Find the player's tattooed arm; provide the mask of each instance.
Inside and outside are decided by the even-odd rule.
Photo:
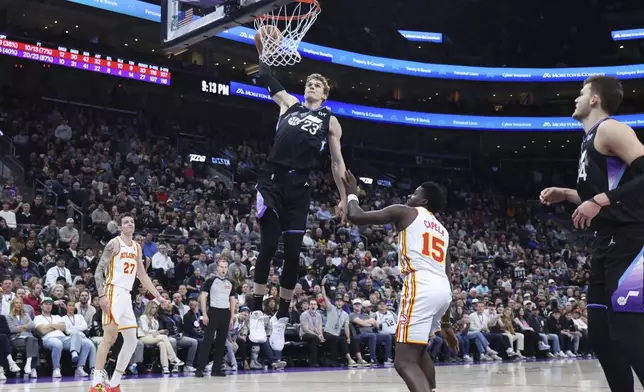
[[[104,295],[105,281],[105,273],[110,263],[115,251],[115,246],[116,241],[113,239],[107,243],[103,251],[100,259],[96,269],[94,277],[97,291],[101,297]]]

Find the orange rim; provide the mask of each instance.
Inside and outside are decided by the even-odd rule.
[[[264,14],[256,19],[263,20],[288,21],[309,19],[313,16],[318,14],[321,10],[319,2],[316,0],[295,0],[295,2],[307,4],[310,4],[311,10],[304,15],[292,16],[276,16],[268,14]]]

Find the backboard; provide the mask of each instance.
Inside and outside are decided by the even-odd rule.
[[[212,37],[225,30],[251,22],[258,17],[284,5],[293,2],[293,0],[162,0],[162,47],[167,54],[176,54],[197,43]]]

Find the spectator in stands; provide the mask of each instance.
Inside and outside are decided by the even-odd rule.
[[[4,200],[3,203],[3,207],[1,211],[0,212],[0,218],[4,219],[7,225],[10,229],[15,229],[17,226],[17,221],[15,212],[12,210],[10,210],[10,201],[8,200]]]
[[[15,273],[20,275],[23,280],[28,281],[32,277],[36,277],[41,278],[38,270],[38,266],[34,263],[30,262],[27,257],[21,257]]]
[[[21,369],[15,362],[12,355],[12,346],[10,342],[11,331],[10,330],[7,319],[4,315],[0,315],[0,380],[6,380],[5,369],[8,365],[9,370],[13,373],[19,373]]]
[[[317,300],[311,299],[309,302],[309,307],[308,311],[304,312],[300,315],[300,336],[303,341],[307,341],[309,344],[309,351],[310,357],[309,362],[309,366],[315,367],[319,367],[318,358],[318,345],[324,345],[325,341],[323,330],[322,317],[317,311],[318,305]]]
[[[78,230],[74,226],[74,219],[68,218],[66,222],[65,226],[59,229],[59,247],[64,249],[69,247],[70,243],[74,241],[78,244],[79,238],[79,234]]]
[[[525,338],[525,356],[530,358],[535,357],[536,352],[548,350],[550,347],[547,343],[547,338],[544,343],[530,325],[525,315],[523,308],[519,308],[514,313],[514,324],[519,332],[523,334]]]
[[[31,289],[30,293],[25,296],[23,300],[25,305],[29,305],[34,309],[34,313],[36,316],[40,314],[42,301],[44,298],[42,291],[42,284],[37,279],[34,284],[33,289]]]
[[[160,354],[160,359],[163,374],[170,374],[169,364],[173,364],[173,372],[178,371],[178,367],[185,364],[179,359],[173,349],[168,337],[168,330],[159,328],[159,322],[157,317],[158,305],[155,301],[150,301],[147,305],[144,314],[139,318],[140,339],[143,344],[155,345],[159,348]]]
[[[167,278],[169,274],[174,268],[174,264],[171,257],[168,253],[168,247],[164,244],[158,245],[157,252],[152,256],[151,263],[151,276],[155,277],[162,283],[167,283]]]
[[[111,220],[109,213],[105,211],[103,203],[99,203],[96,209],[92,211],[90,216],[93,228],[93,233],[94,237],[101,241],[105,242],[109,237],[107,229],[107,225]]]
[[[468,336],[471,342],[473,339],[481,356],[481,360],[502,360],[498,355],[498,352],[490,348],[488,338],[484,335],[489,332],[489,327],[490,321],[488,315],[484,313],[484,304],[476,299],[472,301],[476,308],[476,312],[469,315],[468,322],[469,327]]]
[[[15,294],[16,293],[12,292],[13,284],[12,279],[8,276],[2,279],[2,304],[1,315],[8,315],[11,301],[15,298]]]
[[[384,345],[385,353],[385,364],[393,364],[391,353],[392,345],[392,339],[391,335],[374,333],[377,322],[375,319],[371,319],[369,315],[362,312],[362,301],[359,299],[353,299],[353,311],[349,317],[349,321],[353,324],[355,332],[353,338],[357,338],[361,342],[365,343],[369,346],[370,361],[373,366],[377,363],[376,352],[377,343],[381,343]]]
[[[161,312],[159,312],[159,319],[160,329],[168,331],[168,339],[176,353],[178,352],[178,348],[187,349],[186,362],[184,371],[189,372],[193,372],[197,369],[193,365],[198,346],[198,341],[195,339],[184,335],[184,330],[182,317],[179,315],[178,311],[170,302],[166,302],[161,308]],[[176,368],[177,367],[173,367],[173,372]]]
[[[67,301],[67,314],[62,319],[67,328],[66,333],[69,334],[79,334],[84,344],[86,344],[89,348],[88,361],[88,365],[91,374],[94,368],[96,353],[96,347],[87,336],[89,332],[88,325],[86,322],[84,317],[76,313],[76,303],[72,300]],[[81,367],[86,364],[81,363]]]
[[[52,363],[53,369],[52,377],[61,379],[60,362],[63,348],[71,352],[72,360],[76,367],[75,375],[79,377],[85,377],[89,375],[82,369],[82,364],[86,363],[92,344],[83,340],[81,335],[77,333],[65,334],[66,325],[60,316],[51,314],[52,307],[54,302],[51,298],[44,298],[42,305],[42,313],[35,318],[34,323],[37,330],[43,340],[43,346],[51,350]]]
[[[248,344],[249,320],[250,308],[246,306],[241,306],[239,312],[234,316],[233,327],[228,335],[230,339],[236,347],[235,352],[239,354],[244,370],[250,370],[250,365],[248,359]],[[236,362],[235,367],[236,369]]]
[[[45,288],[50,289],[56,284],[58,278],[63,277],[68,285],[72,283],[71,272],[68,268],[65,267],[66,263],[65,259],[60,256],[56,258],[56,264],[50,268],[47,272],[45,279]]]
[[[29,315],[25,312],[23,300],[18,297],[11,302],[10,311],[7,316],[7,320],[11,334],[11,344],[17,350],[25,353],[24,374],[33,378],[37,378],[37,369],[39,362],[39,346],[38,339],[33,335],[35,325]]]
[[[60,235],[59,230],[57,227],[57,223],[55,218],[50,219],[48,225],[42,228],[42,229],[38,235],[38,239],[40,243],[40,245],[44,247],[47,244],[51,244],[58,249],[60,239]]]
[[[502,335],[506,336],[510,341],[512,343],[516,342],[516,356],[520,359],[526,359],[521,352],[525,350],[525,336],[520,332],[516,332],[513,325],[513,314],[512,309],[508,307],[501,310],[501,315],[498,320],[497,324],[500,328],[502,332]]]
[[[176,309],[180,317],[183,319],[184,316],[190,311],[190,307],[182,302],[182,298],[180,293],[174,293],[172,297],[172,304]]]
[[[326,279],[323,279],[321,287],[323,296],[326,303],[326,321],[324,325],[324,337],[327,342],[327,346],[330,350],[331,356],[331,366],[335,365],[338,357],[338,345],[340,347],[342,358],[346,359],[346,364],[350,367],[368,364],[362,358],[359,348],[359,344],[356,340],[357,348],[354,350],[357,357],[358,363],[351,358],[349,346],[352,343],[349,325],[349,315],[343,310],[344,302],[343,294],[337,293],[335,297],[335,305],[331,302],[326,293]]]
[[[569,358],[568,354],[565,352],[566,346],[560,335],[560,326],[558,320],[560,316],[560,310],[557,308],[552,309],[550,316],[546,319],[544,319],[544,330],[547,334],[549,339],[551,343],[552,350],[555,356],[562,358]],[[536,312],[538,308],[536,308],[535,311]]]
[[[96,313],[96,308],[89,303],[90,295],[89,291],[85,289],[80,292],[79,297],[79,302],[75,304],[76,309],[76,313],[83,317],[87,325],[91,325],[93,317]]]

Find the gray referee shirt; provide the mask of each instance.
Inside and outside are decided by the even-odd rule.
[[[209,305],[211,308],[224,309],[230,309],[230,297],[234,297],[236,296],[231,282],[227,279],[223,279],[217,276],[207,279],[202,288],[202,292],[207,292],[209,295]]]

